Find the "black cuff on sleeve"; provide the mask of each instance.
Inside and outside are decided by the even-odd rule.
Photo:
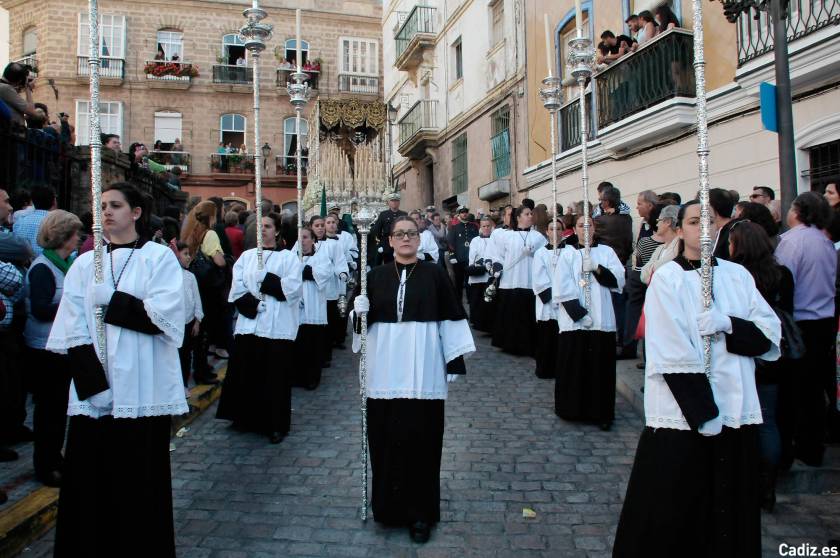
[[[424,256],[424,260],[428,262],[433,261],[433,258],[431,254],[427,253],[425,253]]]
[[[247,293],[233,302],[240,314],[249,319],[255,319],[258,313],[259,300],[250,293]]]
[[[354,317],[352,326],[355,333],[360,335],[361,334],[362,324],[361,316],[358,316],[360,315],[354,313],[353,316]]]
[[[693,373],[676,373],[672,374],[664,374],[663,377],[677,402],[685,418],[692,430],[697,431],[702,424],[717,417],[719,413],[718,407],[715,403],[711,387],[708,379],[705,374]]]
[[[725,334],[727,351],[733,354],[750,357],[757,357],[764,354],[771,349],[772,343],[754,323],[740,318],[730,317],[732,324],[732,333]]]
[[[588,313],[586,309],[582,306],[578,300],[574,299],[568,301],[562,302],[563,307],[571,319],[575,322],[579,321],[582,318]]]
[[[260,287],[260,292],[272,296],[280,301],[285,301],[286,297],[282,289],[281,278],[275,274],[271,273],[267,273]]]
[[[604,287],[609,288],[617,288],[618,284],[617,279],[613,273],[608,269],[599,264],[597,271],[593,274],[598,283]]]
[[[485,267],[477,265],[467,266],[467,274],[470,276],[479,276],[483,275],[487,272]]]
[[[538,294],[538,296],[543,304],[549,304],[552,298],[552,289],[549,287]]]
[[[463,356],[459,356],[454,359],[446,364],[446,374],[453,374],[462,375],[466,374],[466,369],[464,360]]]
[[[314,278],[311,266],[309,265],[305,265],[303,269],[302,276],[302,280],[307,280],[314,281]]]
[[[80,346],[69,348],[67,352],[73,366],[71,374],[76,392],[80,400],[85,400],[92,396],[109,389],[107,376],[92,344]]]
[[[501,272],[503,268],[502,264],[498,262],[494,262],[492,265],[492,270],[494,274],[498,272]]]
[[[146,311],[142,300],[122,291],[115,291],[107,307],[104,319],[105,323],[133,330],[144,334],[155,335],[163,333],[151,320]]]

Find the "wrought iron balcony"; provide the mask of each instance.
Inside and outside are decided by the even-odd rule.
[[[253,68],[248,66],[228,65],[217,65],[213,65],[213,82],[217,84],[249,85],[253,83]]]
[[[38,64],[36,54],[35,52],[26,55],[19,59],[15,61],[20,64],[29,66],[33,72],[37,73],[38,69]]]
[[[788,41],[794,41],[831,25],[840,25],[840,0],[790,0],[786,21]],[[750,6],[746,11],[741,13],[736,21],[738,53],[738,67],[774,49],[773,24],[769,13]]]
[[[226,154],[215,153],[211,155],[211,169],[213,173],[236,174],[253,174],[255,170],[255,159],[253,155],[232,153]]]
[[[581,144],[580,122],[580,108],[579,96],[575,95],[575,98],[568,102],[560,108],[559,113],[560,145],[560,152],[567,151]],[[588,136],[590,141],[595,138],[594,127],[592,123],[592,98],[591,91],[585,94],[587,114],[590,118],[588,129]],[[576,88],[572,90],[576,93]]]
[[[379,77],[353,74],[338,74],[339,81],[338,88],[340,92],[369,95],[378,95],[379,91]]]
[[[695,98],[695,84],[693,64],[693,36],[691,32],[681,29],[671,29],[642,46],[634,53],[625,56],[594,76],[597,92],[598,128],[602,129],[634,114],[676,97]]]
[[[405,21],[395,34],[396,50],[396,57],[395,64],[399,70],[405,70],[422,59],[422,49],[434,45],[436,34],[436,8],[425,6],[415,6],[411,11]]]
[[[400,143],[398,149],[403,156],[415,158],[422,156],[425,152],[425,148],[436,140],[439,129],[437,114],[438,101],[420,100],[415,103],[398,122]]]
[[[281,155],[275,157],[275,172],[277,176],[297,176],[296,156],[288,156]],[[302,175],[307,177],[308,165],[308,157],[302,155],[301,159]]]
[[[101,58],[100,73],[99,71],[100,78],[114,80],[124,80],[125,74],[125,70],[124,59],[103,56]],[[89,57],[85,56],[77,56],[77,77],[88,79],[90,75]]]
[[[281,89],[285,93],[287,83],[294,83],[291,74],[295,72],[293,67],[290,65],[287,67],[278,67],[276,71],[276,86]],[[318,83],[319,85],[320,70],[303,70],[310,77],[303,82],[310,84],[311,89],[315,90],[319,89]]]
[[[176,167],[180,168],[182,173],[189,173],[191,165],[191,157],[189,152],[177,151],[153,151],[149,153],[149,159],[165,166],[167,170],[171,170]]]

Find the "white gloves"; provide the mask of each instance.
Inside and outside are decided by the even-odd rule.
[[[95,283],[93,289],[93,293],[94,305],[99,306],[106,306],[109,304],[112,297],[115,292],[114,286],[106,280],[102,283]]]
[[[354,310],[356,314],[360,316],[369,312],[370,306],[369,298],[365,295],[358,295],[354,300]]]
[[[383,249],[382,247],[378,247],[378,250],[377,248],[378,253],[382,254],[384,250]]]
[[[257,306],[257,313],[261,313],[266,311],[267,307],[266,303],[264,301],[260,301]]]
[[[590,315],[588,314],[587,314],[581,318],[578,322],[582,328],[586,329],[590,329],[593,325],[593,321]]]
[[[449,260],[450,264],[455,265],[458,263],[457,258],[453,257],[452,256]]]
[[[593,272],[597,270],[597,264],[596,266],[590,257],[584,256],[582,263],[582,271],[585,273],[589,272]]]
[[[456,381],[458,377],[458,375],[456,374],[447,374],[446,377],[447,383],[452,383]]]
[[[720,332],[728,333],[732,333],[732,326],[731,319],[727,316],[719,311],[713,306],[710,309],[700,312],[697,318],[699,331],[702,336],[714,335]]]

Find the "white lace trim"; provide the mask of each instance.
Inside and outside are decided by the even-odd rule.
[[[180,346],[183,340],[183,326],[177,327],[173,324],[161,314],[157,312],[144,301],[144,306],[149,317],[153,324],[163,331],[163,333],[179,346]]]
[[[447,397],[446,389],[441,390],[429,391],[409,390],[406,389],[402,390],[368,390],[367,397],[374,399],[397,399],[401,398],[412,399],[426,399],[430,400],[441,399],[445,400]]]
[[[693,364],[674,363],[670,364],[650,364],[651,373],[656,374],[687,373],[704,373],[702,365],[698,364]]]
[[[116,418],[138,418],[156,416],[163,416],[167,415],[176,416],[189,413],[189,406],[185,400],[180,402],[161,404],[133,406],[119,405],[111,409],[106,409],[98,408],[86,402],[72,403],[68,406],[68,415],[82,415],[97,418],[110,415]]]
[[[53,353],[66,354],[68,349],[80,346],[88,345],[93,343],[89,335],[76,335],[78,336],[73,336],[56,339],[51,339],[48,341],[46,349]]]
[[[460,356],[462,356],[475,351],[475,346],[471,343],[464,343],[464,344],[451,350],[445,357],[445,361],[448,363]]]
[[[654,416],[648,416],[646,419],[646,426],[657,428],[670,428],[680,430],[690,430],[690,426],[684,418],[680,417]],[[739,428],[740,426],[763,423],[763,419],[760,412],[746,413],[740,417],[730,416],[724,416],[721,418],[723,425],[732,428]]]

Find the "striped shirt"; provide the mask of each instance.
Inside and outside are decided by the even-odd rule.
[[[633,269],[636,271],[641,271],[642,267],[649,261],[653,253],[662,243],[654,240],[652,236],[641,237],[637,242],[635,253],[636,256]]]

